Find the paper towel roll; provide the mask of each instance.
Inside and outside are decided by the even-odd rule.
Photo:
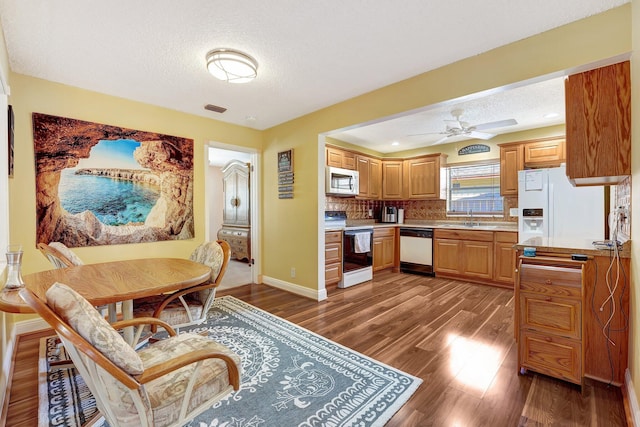
[[[398,209],[398,222],[399,224],[403,224],[404,222],[404,209]]]

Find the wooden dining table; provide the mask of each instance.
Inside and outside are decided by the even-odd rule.
[[[22,276],[26,287],[43,300],[48,288],[56,282],[63,283],[74,289],[95,306],[112,305],[122,301],[122,314],[124,319],[133,318],[133,299],[169,293],[206,282],[211,276],[211,268],[203,264],[186,259],[176,258],[149,258],[147,259],[134,259],[82,265],[33,273]],[[0,310],[9,313],[35,313],[22,299],[17,290],[4,289],[0,295]]]

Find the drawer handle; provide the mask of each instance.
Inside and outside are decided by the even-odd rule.
[[[550,337],[545,337],[545,339],[544,337],[545,341],[550,342],[552,341]]]
[[[546,296],[545,301],[550,302],[552,301],[552,298],[551,297],[547,297]]]
[[[545,284],[550,285],[552,285],[552,281],[549,279],[548,278],[545,282]]]

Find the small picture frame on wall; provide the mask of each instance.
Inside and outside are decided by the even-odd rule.
[[[293,150],[291,149],[278,153],[278,173],[289,172],[293,172]]]
[[[11,105],[8,105],[8,167],[8,176],[13,178],[14,172],[14,113]]]

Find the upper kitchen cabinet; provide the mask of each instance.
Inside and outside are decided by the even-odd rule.
[[[518,196],[518,171],[524,169],[524,146],[520,143],[512,143],[508,144],[500,145],[500,192],[501,196]]]
[[[353,170],[356,170],[356,155],[355,153],[333,147],[326,146],[326,158],[327,166],[329,166]]]
[[[618,183],[631,173],[631,165],[630,62],[627,61],[569,76],[565,84],[566,122],[566,169],[569,179],[576,185],[609,185]]]
[[[396,199],[400,200],[404,198],[403,185],[403,160],[382,160],[382,198],[385,200],[389,200]]]
[[[382,164],[381,160],[365,156],[357,155],[356,159],[357,169],[359,173],[359,197],[369,199],[380,199],[382,187]]]
[[[557,167],[566,161],[565,148],[565,138],[545,138],[524,142],[523,146],[524,162],[524,167],[527,168],[552,167]]]
[[[412,199],[446,199],[446,181],[443,176],[444,168],[447,156],[442,154],[436,154],[427,156],[405,160],[404,167],[406,194],[407,198]]]

